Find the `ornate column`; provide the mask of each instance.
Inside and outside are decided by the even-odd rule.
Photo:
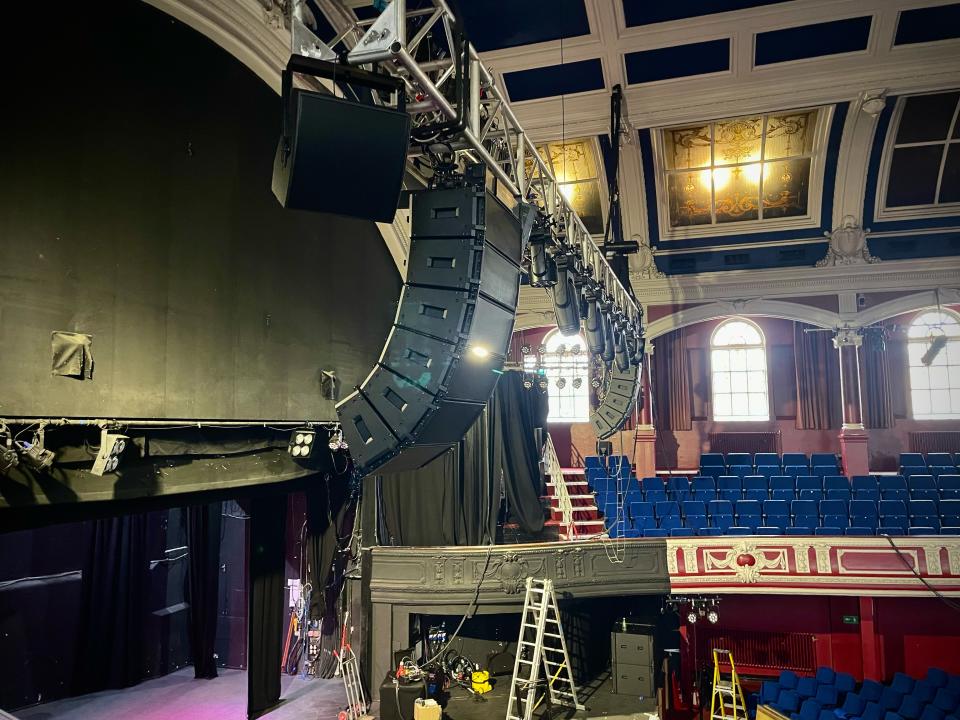
[[[634,461],[638,478],[656,476],[656,459],[655,444],[656,434],[653,424],[651,394],[651,363],[653,348],[652,342],[648,344],[640,374],[641,389],[643,405],[639,414],[639,423],[636,429],[635,452]]]
[[[869,470],[868,435],[863,425],[862,414],[859,352],[862,343],[862,336],[856,328],[844,328],[836,331],[833,342],[839,353],[841,388],[841,401],[843,413],[843,421],[840,437],[840,444],[845,470],[850,475],[867,475]]]

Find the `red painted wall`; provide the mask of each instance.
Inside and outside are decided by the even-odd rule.
[[[719,623],[711,626],[702,619],[692,626],[683,621],[685,640],[682,655],[684,686],[688,688],[697,666],[703,669],[710,659],[694,651],[695,633],[736,636],[740,633],[796,633],[813,635],[815,665],[850,673],[860,681],[870,666],[869,652],[874,644],[879,648],[879,672],[869,674],[880,680],[889,680],[897,672],[905,672],[915,677],[923,675],[933,665],[954,673],[960,673],[960,614],[936,598],[873,597],[875,623],[845,624],[844,616],[861,618],[861,599],[854,597],[756,595],[732,595],[722,597],[719,606]],[[749,657],[734,657],[739,665],[747,664]],[[771,670],[761,674],[775,675],[777,670]]]

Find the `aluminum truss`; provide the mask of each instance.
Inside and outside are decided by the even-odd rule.
[[[324,42],[312,35],[303,20],[304,0],[293,0],[293,52],[328,59],[337,56],[333,49],[347,48],[339,53],[340,62],[365,66],[402,78],[407,96],[406,108],[412,117],[411,156],[421,155],[434,141],[463,159],[486,164],[502,188],[517,200],[536,203],[546,213],[557,250],[579,256],[585,268],[630,323],[641,323],[640,311],[560,189],[557,180],[528,137],[489,70],[483,64],[472,45],[463,40],[453,13],[445,0],[422,0],[408,11],[407,0],[394,0],[373,20],[359,21],[342,0],[317,0],[317,4],[338,34]]]

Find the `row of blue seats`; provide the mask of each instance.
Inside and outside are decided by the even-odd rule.
[[[768,705],[795,720],[945,720],[954,716],[960,708],[960,676],[951,675],[938,668],[930,668],[925,678],[917,681],[902,673],[897,673],[890,685],[884,686],[875,681],[865,679],[859,691],[855,692],[846,678],[841,681],[840,672],[831,679],[829,668],[820,668],[814,678],[799,678],[792,672],[784,671],[777,682],[768,681],[762,684],[757,700],[759,704]]]
[[[955,453],[943,452],[932,452],[925,455],[921,453],[901,453],[899,457],[899,463],[901,468],[944,467],[956,467],[960,466],[960,452]]]
[[[626,504],[626,516],[635,526],[643,529],[651,527],[687,527],[698,530],[704,527],[717,527],[723,529],[735,525],[755,529],[761,526],[786,528],[791,527],[834,527],[844,529],[848,527],[866,528],[873,532],[878,529],[920,527],[938,530],[942,527],[960,527],[960,500],[945,500],[938,506],[932,501],[882,501],[878,504],[871,501],[852,501],[832,500],[812,501],[796,500],[791,503],[780,500],[767,500],[762,503],[754,500],[741,500],[735,504],[725,500],[715,500],[708,503],[697,501],[662,501],[655,503],[641,501]],[[601,505],[606,517],[615,516],[619,511],[620,504],[614,502]]]
[[[838,457],[831,453],[814,453],[809,456],[805,453],[785,453],[781,455],[776,453],[729,453],[725,455],[721,453],[703,453],[700,459],[700,467],[718,467],[745,466],[760,467],[767,466],[771,467],[802,466],[810,467],[817,466],[826,466],[839,467]]]
[[[935,479],[930,476],[916,476],[906,479],[901,476],[889,476],[877,478],[869,476],[856,476],[851,480],[844,476],[828,476],[823,479],[811,476],[766,478],[762,476],[748,476],[744,478],[725,476],[718,478],[696,477],[691,480],[683,477],[670,477],[666,484],[658,478],[648,477],[637,482],[600,480],[591,484],[597,493],[644,494],[644,499],[657,500],[661,494],[668,499],[698,499],[702,500],[723,499],[734,501],[740,499],[779,499],[788,500],[798,498],[803,491],[810,491],[804,499],[820,499],[835,491],[834,499],[853,499],[858,491],[863,491],[861,499],[939,500],[960,498],[960,474]]]
[[[763,475],[769,477],[776,475],[814,475],[822,477],[828,475],[835,475],[841,473],[836,465],[827,465],[807,466],[803,465],[773,466],[753,466],[745,465],[741,466],[711,467],[699,467],[699,476],[714,477],[725,475],[735,475],[741,477],[752,475]]]
[[[832,527],[786,527],[760,526],[755,529],[748,527],[732,525],[726,528],[708,527],[697,530],[687,527],[659,527],[641,528],[617,523],[608,525],[608,533],[610,537],[638,538],[645,537],[654,537],[658,538],[675,537],[760,536],[861,536],[865,537],[882,536],[928,536],[932,535],[951,536],[960,536],[960,527],[941,527],[938,533],[929,527],[887,528],[875,531],[864,527],[850,527],[846,528]]]

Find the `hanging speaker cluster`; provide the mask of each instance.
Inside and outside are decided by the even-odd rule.
[[[631,415],[636,404],[640,385],[639,365],[631,365],[624,371],[614,367],[607,371],[604,386],[600,394],[601,400],[590,416],[590,422],[597,436],[601,440],[610,436],[622,428]]]
[[[473,165],[457,185],[412,193],[411,245],[407,275],[395,319],[378,363],[359,387],[336,406],[344,436],[356,468],[364,474],[417,469],[462,439],[489,399],[500,376],[512,333],[519,294],[520,264],[534,218],[527,205],[520,205],[522,222],[484,186],[485,168]]]

